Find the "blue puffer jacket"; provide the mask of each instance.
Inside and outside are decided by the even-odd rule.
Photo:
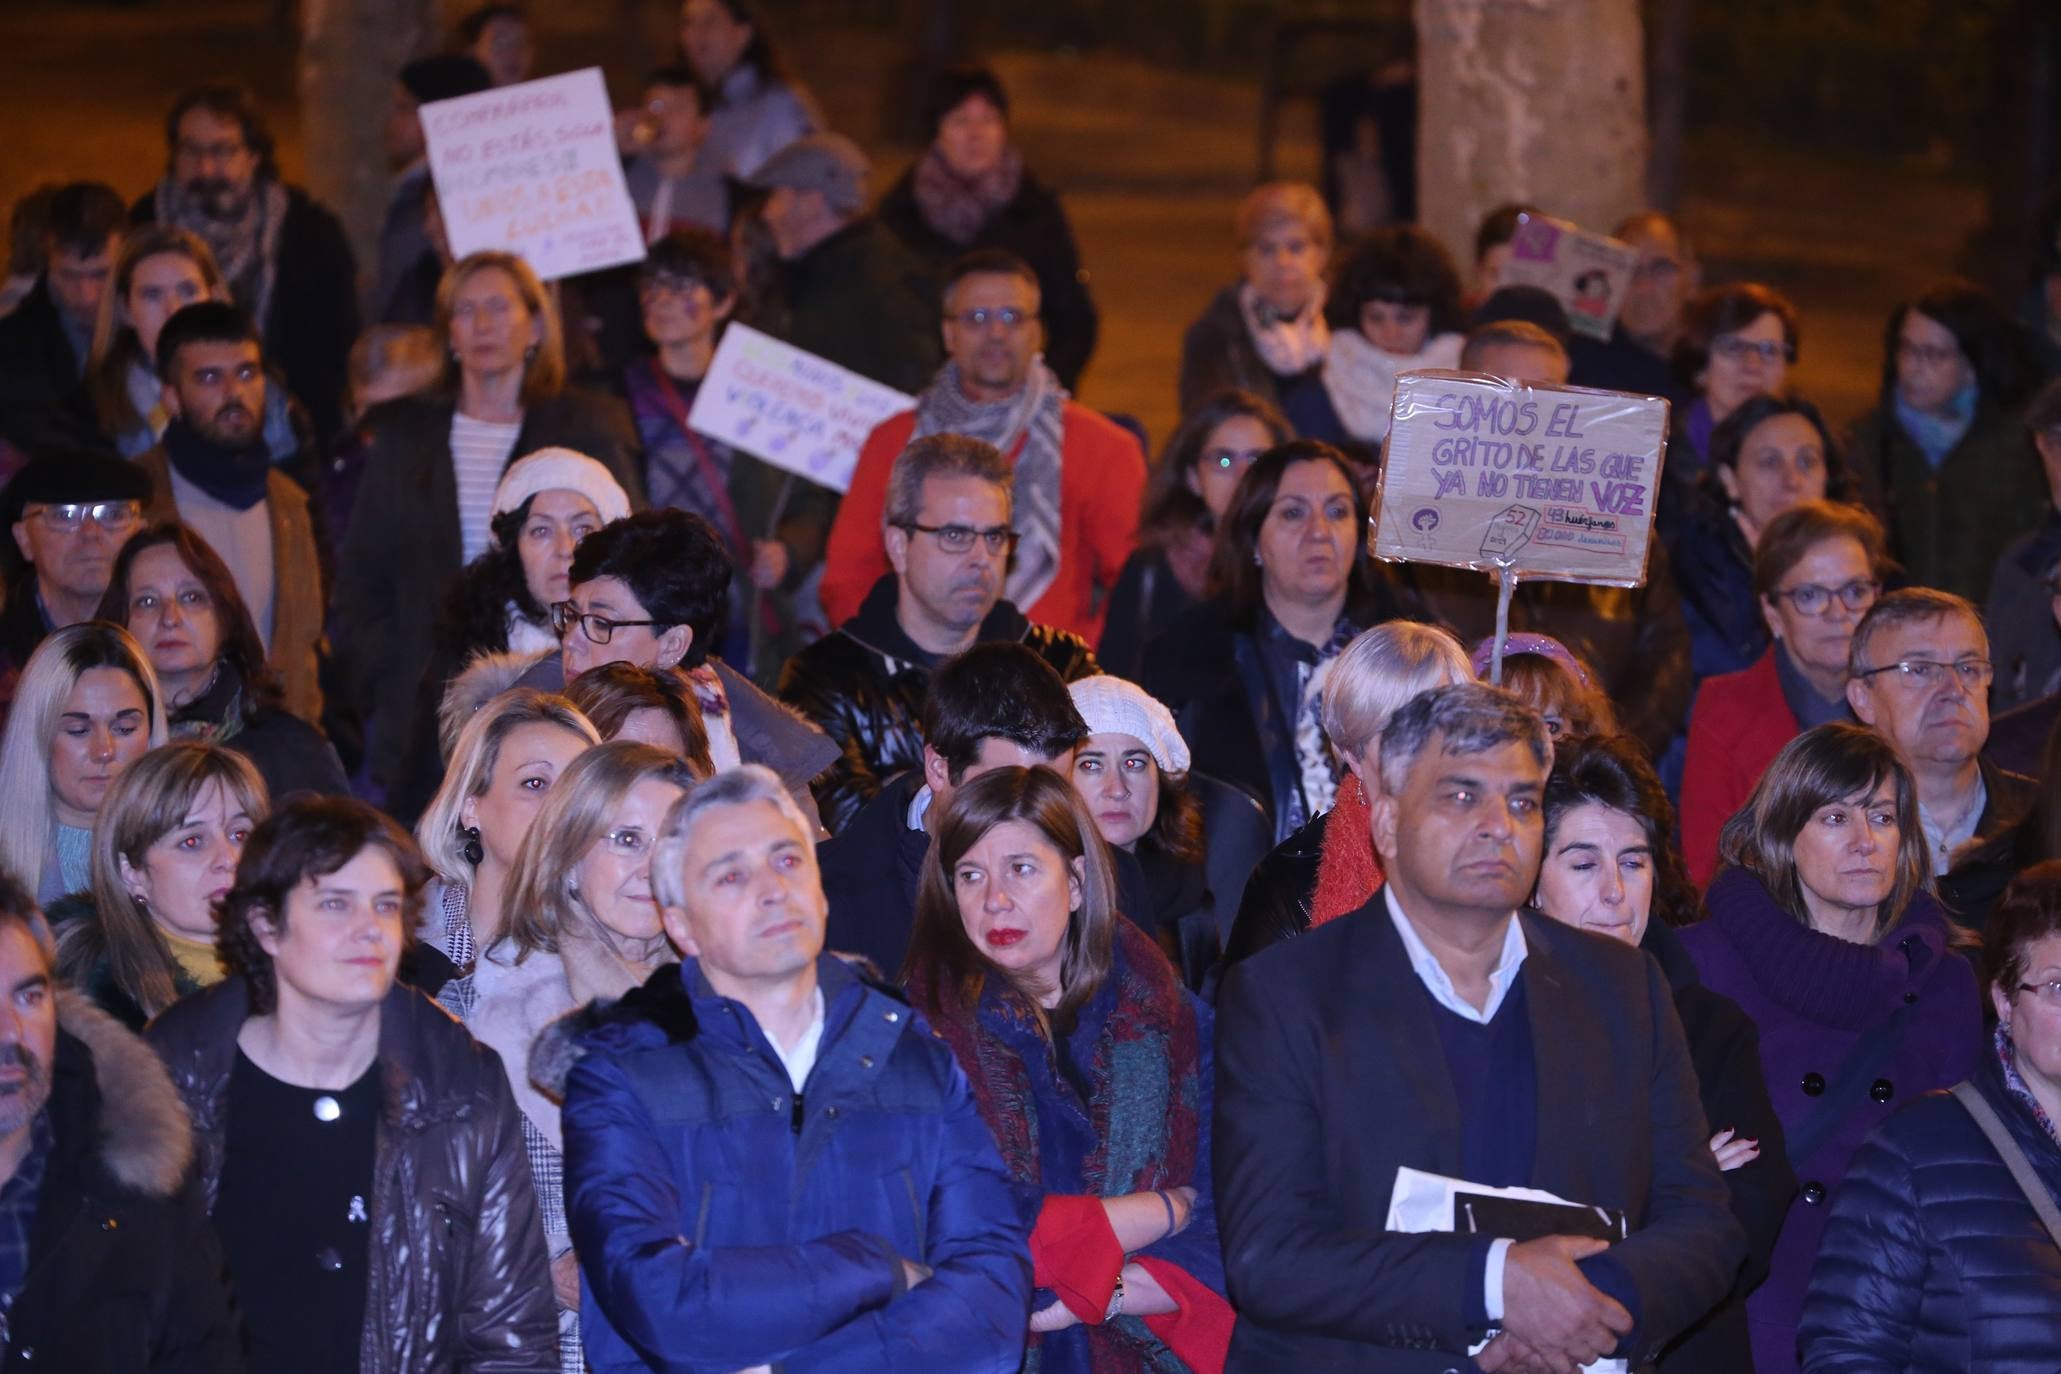
[[[564,1076],[564,1177],[570,1232],[580,1260],[586,1356],[595,1373],[721,1374],[768,1363],[780,1371],[1016,1370],[1022,1354],[1031,1294],[1030,1223],[952,1055],[901,1003],[828,956],[818,963],[826,1016],[817,1059],[800,1095],[748,1010],[714,993],[694,961],[664,969],[613,1007],[570,1017],[555,1044],[577,1058]],[[905,1291],[901,1258],[929,1265],[934,1275]],[[549,1085],[553,1047],[540,1042],[531,1073]]]
[[[2061,1254],[1993,1148],[1961,1104],[1946,1093],[1932,1093],[1914,1101],[1885,1121],[1859,1149],[1837,1193],[1807,1294],[1798,1336],[1807,1374],[2050,1374],[2061,1366]],[[2021,1144],[2051,1196],[2061,1203],[2061,1146],[2040,1127],[2029,1109],[2006,1090],[1998,1059],[1986,1054],[1973,1080]]]

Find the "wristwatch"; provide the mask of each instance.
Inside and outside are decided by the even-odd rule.
[[[1119,1272],[1109,1302],[1102,1319],[1105,1324],[1121,1314],[1124,1308],[1125,1286],[1121,1272]]]

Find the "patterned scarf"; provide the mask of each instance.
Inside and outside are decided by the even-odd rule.
[[[241,214],[231,220],[215,220],[187,189],[167,175],[156,187],[154,203],[157,222],[188,229],[206,241],[237,303],[262,330],[267,320],[275,281],[280,236],[289,201],[284,185],[274,180],[259,181]]]
[[[1330,640],[1318,650],[1318,660],[1307,672],[1297,706],[1294,745],[1304,807],[1304,821],[1332,807],[1337,793],[1339,767],[1321,726],[1321,696],[1334,659],[1359,634],[1359,627],[1346,617],[1341,617]]]
[[[2007,1091],[2018,1101],[2029,1110],[2037,1123],[2056,1143],[2061,1143],[2061,1131],[2034,1096],[2017,1070],[2015,1060],[2015,1048],[2007,1024],[1999,1023],[1994,1032],[1994,1048],[2000,1063]]]
[[[947,362],[932,385],[919,396],[913,440],[944,432],[963,435],[990,443],[1014,463],[1013,524],[1020,538],[1005,586],[1005,597],[1027,613],[1051,586],[1059,570],[1061,477],[1065,391],[1040,357],[1033,362],[1023,387],[1015,396],[992,402],[974,402],[964,395],[956,362]]]
[[[1110,982],[1088,1003],[1067,1042],[1073,1062],[1084,1068],[1091,1096],[1086,1104],[1097,1143],[1081,1169],[1086,1192],[1099,1197],[1194,1184],[1200,1123],[1200,1040],[1194,1010],[1172,967],[1148,935],[1130,921],[1116,918]],[[987,977],[976,1009],[942,1005],[939,990],[919,975],[909,981],[908,993],[966,1072],[981,1115],[991,1128],[1014,1180],[1041,1187],[1037,1101],[1022,1054],[1025,1046],[1041,1047],[1050,1082],[1067,1083],[1035,1008],[1000,976]],[[1138,1318],[1124,1317],[1089,1331],[1095,1374],[1186,1369]]]
[[[1332,336],[1323,313],[1326,294],[1321,282],[1301,312],[1291,317],[1278,316],[1263,302],[1249,281],[1238,288],[1238,304],[1249,336],[1268,369],[1278,377],[1298,376],[1324,360]]]
[[[995,166],[969,180],[952,171],[934,146],[916,163],[912,189],[921,218],[936,232],[956,245],[969,246],[989,220],[1015,198],[1021,187],[1024,163],[1014,144],[1006,145]]]
[[[727,692],[713,664],[705,660],[701,666],[689,669],[683,666],[678,670],[687,680],[697,699],[710,747],[711,761],[716,772],[725,772],[740,766],[742,759],[731,720]]]

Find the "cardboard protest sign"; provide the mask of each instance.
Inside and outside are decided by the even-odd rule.
[[[1637,250],[1617,239],[1589,232],[1569,222],[1527,212],[1521,216],[1499,279],[1499,285],[1530,285],[1549,290],[1566,308],[1572,330],[1600,340],[1608,340],[1637,264]]]
[[[690,428],[840,493],[847,491],[863,440],[879,422],[914,407],[914,398],[738,323],[727,326],[689,416]]]
[[[591,68],[424,105],[420,112],[431,171],[451,251],[456,259],[484,249],[520,254],[545,281],[642,260],[645,243],[626,187],[613,130],[614,117],[600,69]]]
[[[1669,403],[1655,397],[1571,387],[1531,386],[1481,374],[1419,370],[1399,376],[1377,498],[1373,552],[1385,560],[1428,562],[1537,579],[1633,586],[1643,585],[1664,453]]]

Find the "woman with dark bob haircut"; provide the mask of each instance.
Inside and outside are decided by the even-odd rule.
[[[987,772],[956,789],[942,812],[922,875],[904,979],[912,1002],[955,1054],[1025,1203],[1039,1209],[1030,1247],[1042,1283],[1029,1318],[1030,1345],[1040,1374],[1110,1374],[1131,1369],[1220,1371],[1225,1347],[1202,1332],[1228,1333],[1231,1320],[1210,1197],[1211,1019],[1148,934],[1118,911],[1108,853],[1078,793],[1054,771],[1008,767]]]
[[[1173,622],[1147,647],[1140,684],[1174,713],[1182,736],[1193,744],[1195,770],[1240,786],[1267,808],[1277,844],[1333,804],[1339,767],[1319,728],[1321,671],[1361,630],[1396,616],[1399,604],[1390,585],[1368,556],[1367,505],[1346,458],[1331,445],[1299,440],[1267,451],[1244,473],[1217,528],[1207,600]]]
[[[1663,787],[1639,742],[1622,734],[1559,739],[1543,799],[1544,844],[1534,907],[1555,920],[1645,949],[1659,963],[1669,982],[1698,1079],[1704,1115],[1716,1133],[1710,1142],[1729,1189],[1732,1211],[1748,1239],[1747,1258],[1726,1300],[1677,1341],[1659,1362],[1665,1374],[1727,1374],[1752,1368],[1744,1299],[1767,1275],[1768,1260],[1798,1182],[1787,1161],[1781,1128],[1761,1072],[1759,1038],[1753,1023],[1730,998],[1704,987],[1676,929],[1700,918],[1703,907],[1672,845],[1673,814]]]
[[[2061,1144],[2055,1123],[2061,1120],[2061,863],[2047,862],[2018,874],[2005,891],[1987,937],[1988,996],[1999,1017],[1990,1049],[1951,1097],[1932,1094],[1898,1111],[1861,1145],[1834,1200],[1804,1307],[1800,1338],[1806,1370],[1892,1369],[1920,1374],[2034,1374],[2054,1368],[2061,1341]],[[2030,1191],[2014,1178],[2005,1160],[2016,1154],[2030,1166]]]
[[[1772,1255],[1768,1279],[1746,1299],[1754,1366],[1761,1373],[1796,1369],[1797,1326],[1807,1282],[1834,1195],[1861,1140],[1899,1104],[1961,1080],[1976,1066],[1982,1034],[1975,975],[1967,960],[1949,947],[1950,920],[1927,886],[1930,867],[1913,778],[1894,746],[1873,731],[1841,722],[1805,730],[1781,750],[1745,805],[1725,826],[1720,849],[1726,867],[1705,894],[1710,918],[1682,932],[1705,986],[1737,1002],[1759,1029],[1761,1064],[1802,1189],[1791,1204]]]
[[[1784,393],[1789,369],[1797,360],[1800,335],[1796,308],[1786,297],[1765,285],[1749,282],[1710,287],[1693,297],[1684,311],[1683,329],[1675,345],[1673,364],[1679,381],[1697,398],[1674,418],[1668,457],[1669,486],[1686,491],[1707,465],[1713,430],[1742,404],[1756,395]]]

